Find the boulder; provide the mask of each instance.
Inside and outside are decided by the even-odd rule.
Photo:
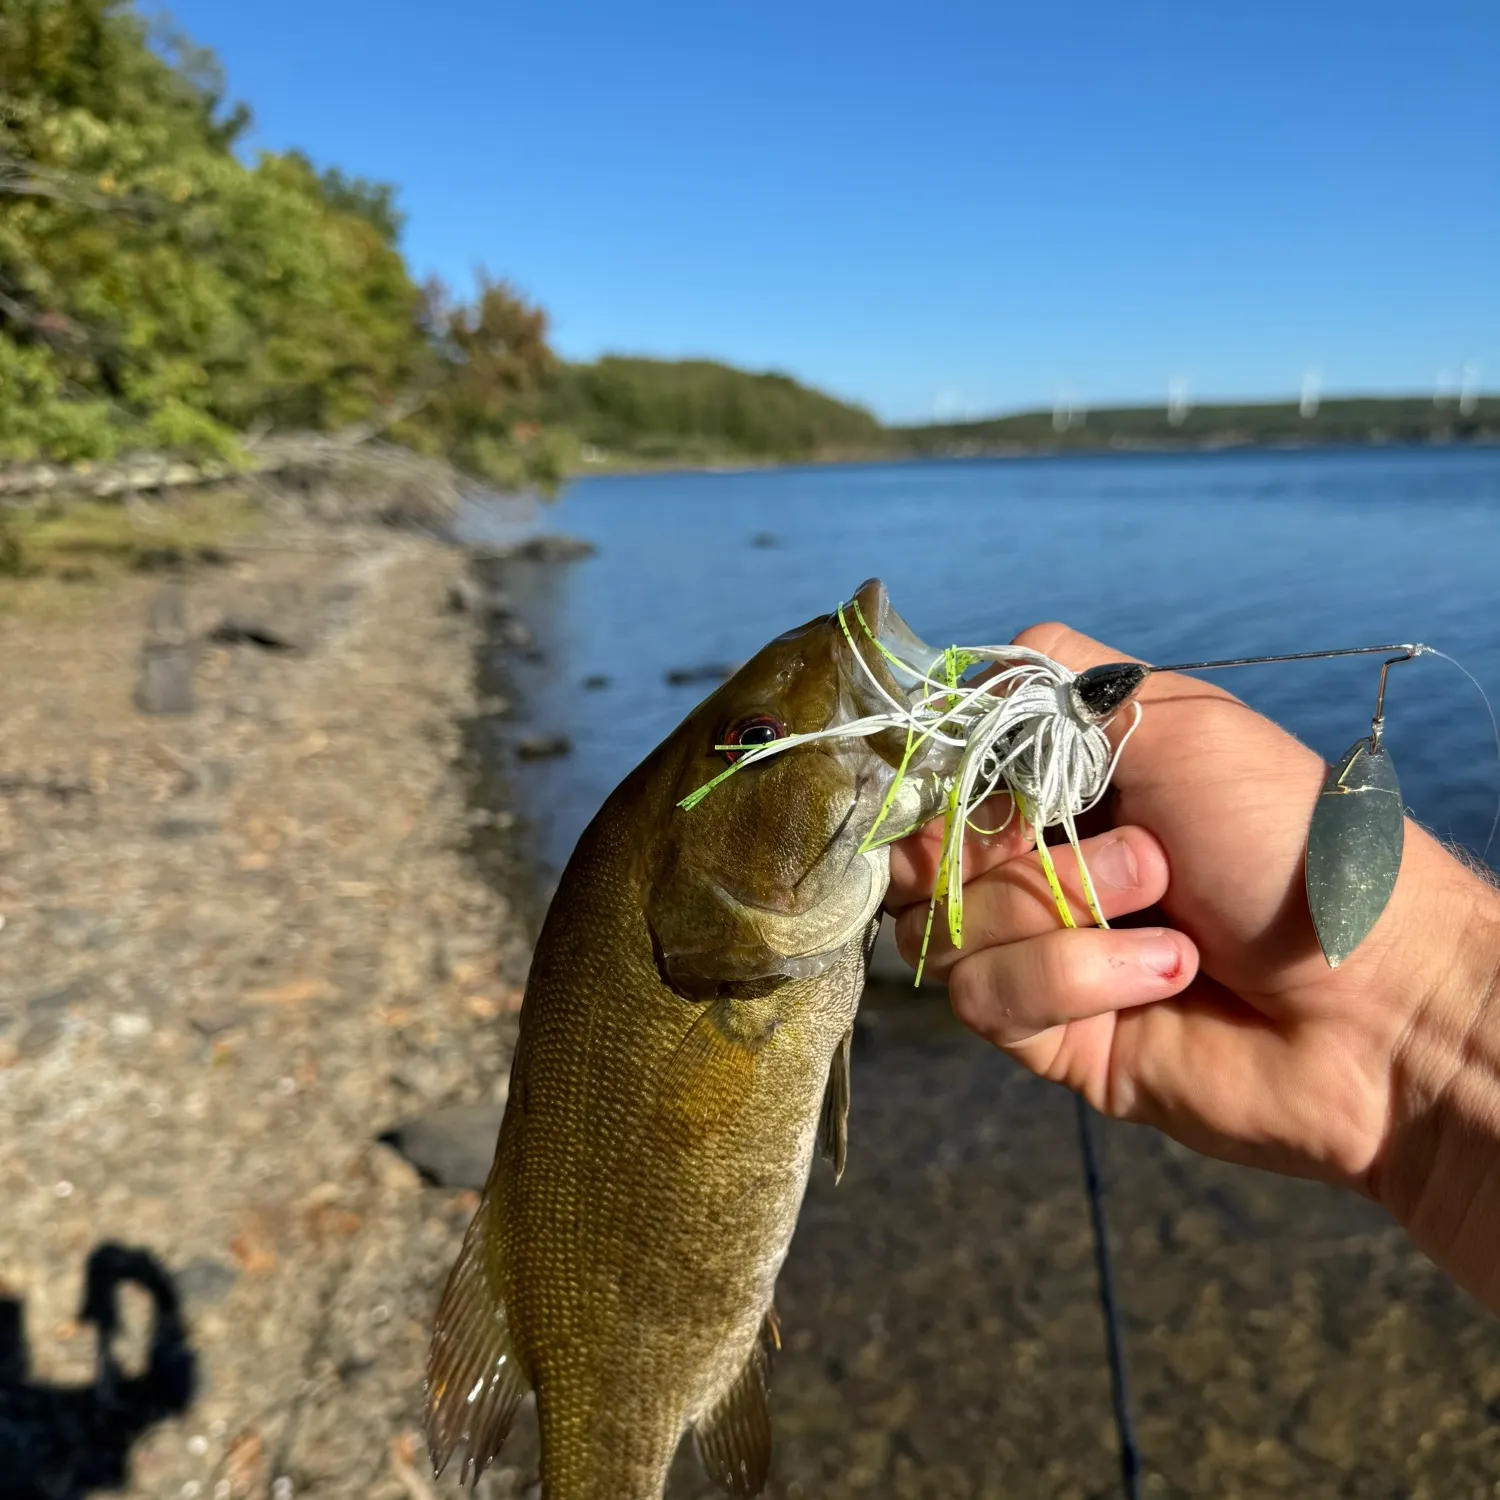
[[[428,1180],[442,1187],[476,1189],[483,1188],[492,1162],[504,1104],[481,1104],[449,1107],[402,1122],[380,1137],[382,1142],[395,1148]]]

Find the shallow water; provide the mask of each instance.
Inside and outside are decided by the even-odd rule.
[[[776,632],[833,606],[869,574],[884,577],[902,614],[929,641],[1002,641],[1026,624],[1057,617],[1146,659],[1172,660],[1420,639],[1451,653],[1500,698],[1500,449],[1428,449],[963,462],[626,478],[577,483],[561,498],[555,525],[599,543],[596,558],[517,581],[545,657],[517,664],[525,726],[571,736],[575,754],[506,771],[543,863],[557,869],[603,796],[708,688],[666,684],[669,668],[742,661]],[[857,1036],[849,1171],[838,1188],[818,1169],[778,1294],[788,1346],[776,1373],[777,1496],[1106,1496],[1120,1493],[1086,1214],[1069,1102],[953,1026],[939,1007],[904,993],[867,1002]],[[1493,1496],[1500,1493],[1500,1325],[1474,1312],[1371,1207],[1327,1190],[1199,1160],[1142,1130],[1105,1131],[1110,1200],[1148,1495]],[[1476,690],[1447,662],[1427,659],[1393,671],[1386,730],[1409,807],[1428,827],[1477,849],[1486,841],[1500,779],[1488,716]],[[1240,670],[1220,680],[1333,759],[1368,726],[1377,668],[1368,660]],[[671,1493],[709,1495],[685,1454]],[[482,507],[466,518],[469,535],[485,534]],[[592,673],[608,674],[607,688],[580,689]]]

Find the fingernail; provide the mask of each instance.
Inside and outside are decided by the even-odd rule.
[[[1143,968],[1155,976],[1168,979],[1178,978],[1182,969],[1182,955],[1175,936],[1164,929],[1142,931],[1138,941],[1138,958]]]
[[[1103,846],[1090,862],[1090,870],[1096,882],[1118,890],[1133,889],[1139,884],[1138,862],[1128,841],[1124,838],[1116,838]]]

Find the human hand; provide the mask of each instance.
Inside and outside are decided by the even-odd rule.
[[[1500,1302],[1500,893],[1409,822],[1400,876],[1387,909],[1361,947],[1335,971],[1326,967],[1304,897],[1303,859],[1309,820],[1327,768],[1317,755],[1224,691],[1192,677],[1152,675],[1138,694],[1144,715],[1115,772],[1111,830],[1086,840],[1083,850],[1107,919],[1150,917],[1158,926],[1063,931],[1035,855],[1015,829],[966,848],[964,949],[953,952],[941,921],[933,925],[927,971],[948,980],[953,1008],[964,1022],[1040,1075],[1082,1092],[1101,1113],[1153,1125],[1205,1154],[1354,1187],[1385,1204],[1433,1257],[1496,1312]],[[915,962],[938,858],[938,824],[893,849],[890,904],[903,956]],[[1017,638],[1077,670],[1123,657],[1062,625],[1041,625]],[[1075,910],[1086,910],[1073,862],[1064,849],[1055,863]]]

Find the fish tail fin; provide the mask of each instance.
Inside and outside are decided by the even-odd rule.
[[[429,1451],[435,1473],[441,1474],[460,1444],[465,1450],[459,1483],[474,1482],[499,1453],[530,1382],[516,1354],[496,1271],[498,1210],[487,1192],[467,1232],[459,1257],[450,1273],[440,1305],[429,1351],[426,1379],[426,1427]]]
[[[769,1378],[773,1355],[780,1347],[780,1330],[774,1306],[768,1310],[746,1364],[732,1386],[711,1409],[694,1423],[695,1446],[707,1474],[728,1494],[742,1498],[760,1495],[769,1477],[772,1447],[772,1431],[769,1404]]]

